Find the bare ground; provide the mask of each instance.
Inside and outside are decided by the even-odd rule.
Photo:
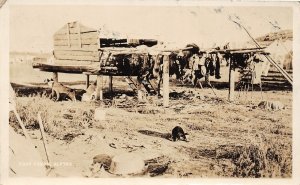
[[[17,100],[18,110],[30,133],[33,141],[43,158],[46,159],[37,122],[37,114],[40,110],[45,126],[49,158],[54,168],[48,175],[62,177],[76,176],[91,177],[119,177],[104,171],[101,171],[97,165],[92,165],[93,157],[99,154],[106,154],[112,156],[122,153],[138,153],[148,165],[164,165],[168,167],[160,173],[153,172],[137,175],[144,177],[152,176],[161,177],[291,177],[292,173],[292,91],[263,91],[262,94],[258,91],[237,94],[237,100],[231,103],[227,101],[228,90],[224,88],[215,89],[218,99],[210,88],[196,89],[186,86],[177,86],[171,82],[170,105],[167,109],[161,106],[162,100],[155,97],[148,97],[148,103],[137,103],[136,99],[123,81],[123,79],[115,80],[115,98],[110,99],[107,93],[105,103],[94,102],[90,103],[65,101],[54,102],[47,97],[49,89],[38,81],[33,86],[13,84],[18,96]],[[287,108],[276,112],[255,107],[262,100],[280,100]],[[188,142],[180,141],[173,142],[169,138],[172,128],[178,125],[181,126],[188,134]],[[93,120],[96,107],[102,107],[106,112],[106,120],[102,121]],[[78,88],[85,88],[81,81],[76,84],[66,84]],[[9,123],[16,128],[16,120],[12,114]],[[121,94],[126,94],[125,99],[119,98]]]

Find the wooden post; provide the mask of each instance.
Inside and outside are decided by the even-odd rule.
[[[53,77],[54,82],[58,82],[58,73],[57,72],[53,72],[52,79]]]
[[[113,76],[109,76],[109,92],[112,93],[113,91],[113,86],[112,79],[113,81]]]
[[[142,89],[142,82],[140,78],[138,77],[137,76],[137,81],[136,85],[137,91],[138,101],[141,102],[143,101],[143,93],[141,89]]]
[[[169,105],[169,55],[164,55],[163,62],[163,105],[164,107],[168,107]]]
[[[96,92],[96,100],[103,100],[102,84],[102,76],[101,75],[97,75],[97,80],[96,78],[97,83]]]
[[[26,139],[30,139],[29,135],[26,129],[24,124],[21,119],[17,111],[16,110],[15,106],[13,110],[13,111],[15,114],[17,118],[17,120],[18,120],[23,132]]]
[[[230,63],[229,70],[229,94],[228,98],[230,102],[234,101],[234,97],[235,83],[235,73],[234,64],[231,58],[229,58],[229,65]]]
[[[41,117],[40,112],[38,112],[38,121],[42,137],[43,144],[46,156],[46,158],[49,165],[50,163],[49,158],[46,145],[46,140],[45,136],[43,123]]]
[[[86,84],[86,88],[87,90],[90,84],[89,80],[90,78],[89,79],[90,75],[88,74],[85,76],[87,77]]]
[[[71,47],[71,45],[70,42],[71,44],[70,39],[70,26],[68,22],[67,25],[67,31],[68,43],[68,47]]]
[[[82,44],[81,35],[81,30],[79,22],[76,22],[77,26],[78,38],[78,44],[79,48],[82,48]]]

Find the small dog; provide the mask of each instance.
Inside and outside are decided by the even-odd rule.
[[[284,103],[283,105],[280,101],[261,101],[258,105],[259,108],[263,109],[276,111],[280,110],[285,109]]]
[[[53,97],[56,92],[56,101],[58,101],[60,97],[60,94],[65,94],[74,101],[76,102],[75,90],[72,89],[63,85],[60,83],[56,82],[52,79],[46,79],[45,82],[48,83],[49,87],[51,87],[52,91],[51,96],[50,98],[54,98]]]
[[[177,126],[173,128],[172,133],[172,138],[174,142],[177,140],[182,140],[187,142],[186,134],[187,135],[189,134],[185,133],[184,133],[183,129],[179,126]]]
[[[82,101],[92,101],[96,100],[96,93],[97,83],[96,81],[90,85],[89,86],[86,91],[86,93],[84,93],[82,97]]]

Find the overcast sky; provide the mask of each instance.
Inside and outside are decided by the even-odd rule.
[[[211,47],[214,43],[219,44],[223,44],[227,42],[243,42],[250,39],[245,32],[229,20],[229,16],[242,22],[249,30],[251,34],[256,37],[276,30],[269,22],[278,26],[282,29],[292,29],[293,25],[293,16],[292,8],[278,7],[198,7],[180,6],[166,7],[158,6],[154,7],[148,6],[125,6],[71,5],[61,5],[57,6],[49,5],[12,5],[10,9],[10,51],[51,52],[53,43],[52,37],[55,32],[68,22],[73,21],[79,21],[85,26],[97,29],[101,28],[121,33],[124,36],[140,38],[152,38],[175,43],[180,46],[193,42],[198,44],[201,47]]]

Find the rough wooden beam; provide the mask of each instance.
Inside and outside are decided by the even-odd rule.
[[[109,92],[112,93],[113,91],[113,81],[112,83],[113,79],[113,76],[109,76]]]
[[[103,96],[102,85],[102,78],[104,78],[100,75],[97,75],[97,80],[96,78],[97,83],[96,90],[96,100],[103,100]]]
[[[89,79],[90,75],[87,74],[86,77],[86,90],[89,86],[90,84],[89,80],[90,82],[90,77]]]
[[[229,64],[230,62],[229,71],[229,94],[228,98],[230,102],[234,101],[234,97],[235,81],[235,74],[234,63],[230,58],[229,61],[230,59]]]
[[[32,64],[33,68],[37,68],[41,70],[42,71],[54,72],[71,73],[79,74],[85,72],[97,73],[99,72],[99,68],[95,66],[88,65],[72,66],[56,65],[48,64],[38,63],[34,63]]]
[[[164,55],[163,62],[163,105],[164,107],[168,107],[169,105],[169,55]]]

